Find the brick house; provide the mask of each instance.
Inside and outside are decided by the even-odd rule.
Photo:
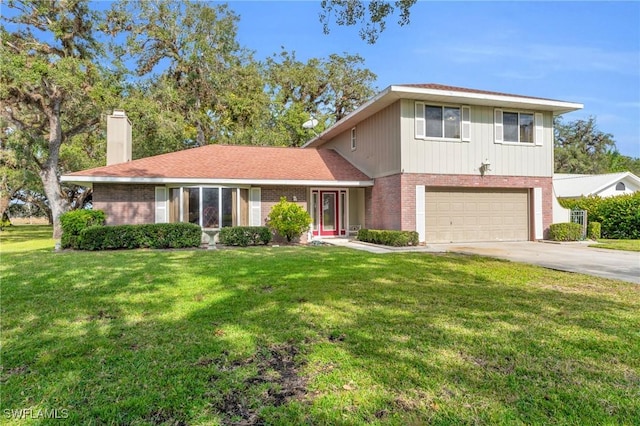
[[[361,227],[418,231],[421,242],[440,242],[529,240],[542,239],[553,219],[553,116],[583,108],[581,104],[561,101],[431,84],[391,86],[300,148],[212,145],[131,161],[131,126],[123,112],[116,112],[108,118],[108,166],[63,175],[62,181],[93,186],[94,208],[106,211],[108,224],[186,221],[196,223],[207,229],[238,225],[262,225],[272,205],[283,196],[307,208],[313,220],[310,236],[344,236]]]

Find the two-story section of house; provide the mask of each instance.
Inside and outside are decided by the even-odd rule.
[[[432,84],[391,85],[364,105],[309,142],[303,147],[333,149],[374,181],[374,185],[349,195],[349,216],[352,221],[360,216],[364,226],[373,229],[415,230],[419,233],[421,242],[508,241],[542,239],[552,221],[554,147],[553,120],[555,116],[582,108],[581,104],[562,101]]]

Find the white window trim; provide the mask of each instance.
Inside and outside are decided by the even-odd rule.
[[[471,139],[470,135],[471,131],[471,107],[467,105],[441,104],[437,103],[415,102],[415,139],[423,140],[447,142],[469,142]],[[425,107],[429,106],[445,108],[457,108],[460,112],[460,138],[452,138],[429,136],[426,135],[426,122]],[[464,115],[467,115],[469,119],[464,121]],[[444,133],[444,119],[443,122],[443,135]]]
[[[167,187],[155,186],[155,223],[168,223],[168,196],[169,190]]]
[[[261,203],[261,187],[251,187],[249,190],[249,226],[263,226],[262,220]]]
[[[532,111],[520,110],[508,110],[496,108],[494,111],[494,142],[500,144],[518,146],[543,146],[544,136],[543,114]],[[514,113],[518,114],[518,127],[520,120],[520,114],[528,114],[534,116],[533,129],[533,142],[517,142],[504,140],[504,133],[503,114],[505,113]],[[518,138],[520,137],[519,130],[518,132]]]
[[[353,127],[351,130],[351,151],[355,151],[357,148],[357,142],[356,137],[357,139],[356,127]]]

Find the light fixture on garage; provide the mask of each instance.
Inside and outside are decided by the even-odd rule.
[[[488,159],[485,159],[481,164],[480,168],[479,169],[481,176],[484,176],[486,173],[487,172],[492,170],[490,168],[491,164]]]

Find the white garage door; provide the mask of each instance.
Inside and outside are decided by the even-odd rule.
[[[427,188],[425,200],[426,237],[426,243],[447,242],[501,241],[524,241],[529,240],[529,213],[528,190],[524,189],[459,189],[449,188],[443,189]]]

